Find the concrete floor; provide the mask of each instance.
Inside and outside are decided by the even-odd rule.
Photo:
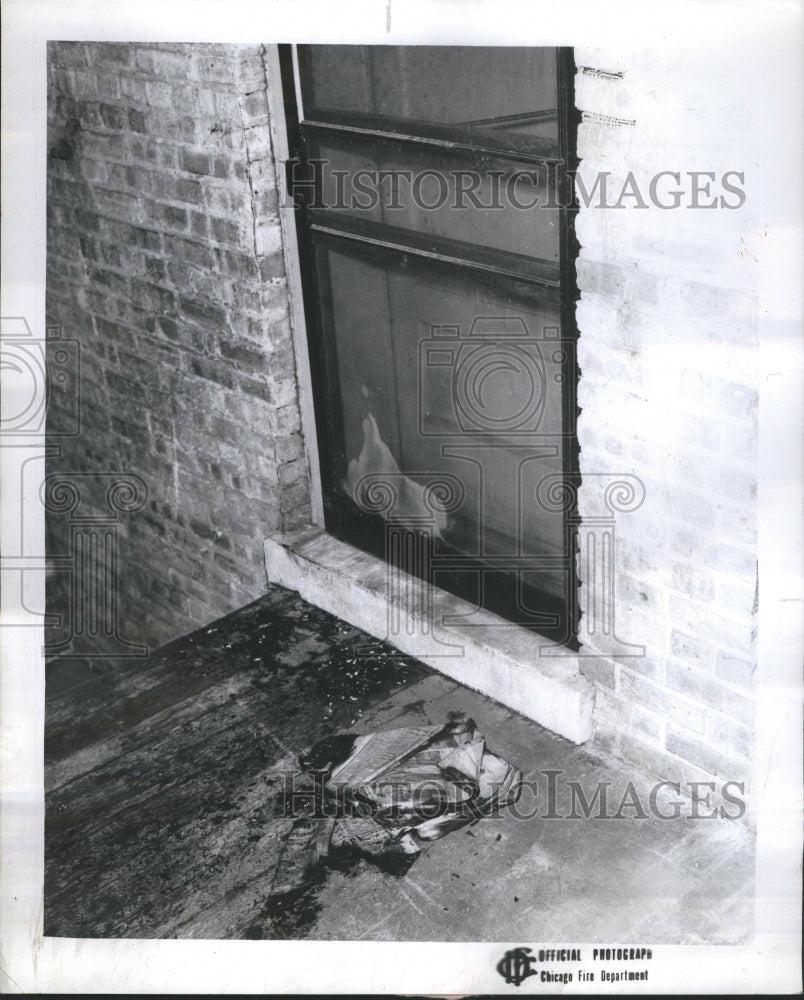
[[[585,747],[578,747],[492,701],[393,651],[280,588],[273,588],[264,599],[153,654],[145,663],[95,664],[87,677],[65,662],[50,665],[46,731],[46,851],[45,934],[59,936],[134,937],[277,938],[531,942],[740,943],[751,937],[753,926],[753,838],[739,821],[689,819],[659,820],[648,807],[652,781]],[[473,718],[489,747],[520,768],[539,790],[536,801],[523,793],[520,811],[540,814],[525,820],[506,814],[465,827],[430,845],[403,877],[389,876],[363,860],[347,871],[328,870],[323,882],[288,902],[268,899],[268,889],[288,822],[270,817],[271,776],[296,767],[295,757],[325,735],[417,724],[436,724],[467,716]],[[589,800],[598,782],[608,782],[608,814],[615,813],[630,783],[645,812],[625,807],[621,819],[570,818],[569,785],[578,781]],[[562,818],[547,818],[547,771],[558,771],[556,811]],[[356,646],[371,646],[370,655],[356,655]]]

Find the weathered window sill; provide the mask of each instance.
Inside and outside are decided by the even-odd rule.
[[[334,538],[318,526],[294,534],[269,536],[264,543],[268,580],[299,592],[303,598],[422,661],[442,673],[506,705],[574,743],[581,744],[593,736],[594,685],[579,672],[579,658],[568,649],[474,606],[440,589],[405,576],[412,583],[393,596],[389,592],[387,563]],[[472,625],[456,620],[471,615]],[[412,591],[418,599],[410,601]]]

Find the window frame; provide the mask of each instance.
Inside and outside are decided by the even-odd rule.
[[[558,141],[506,133],[475,132],[467,125],[438,125],[373,115],[302,109],[300,78],[306,67],[305,46],[278,45],[289,159],[284,162],[286,187],[292,200],[306,331],[324,527],[334,535],[352,542],[355,532],[364,532],[370,544],[358,546],[376,554],[378,533],[383,529],[375,515],[347,514],[332,502],[336,484],[334,464],[342,448],[331,413],[339,407],[335,361],[325,347],[321,319],[322,293],[327,277],[317,278],[314,239],[321,238],[348,242],[353,248],[374,254],[404,254],[427,261],[428,268],[472,267],[477,279],[532,301],[533,294],[558,303],[562,340],[578,340],[575,309],[579,297],[575,266],[578,250],[574,224],[578,208],[573,180],[577,165],[576,137],[580,116],[574,105],[575,64],[572,48],[557,48],[557,105]],[[427,238],[428,248],[409,233],[393,232],[393,226],[361,220],[326,220],[315,206],[315,194],[302,184],[299,192],[294,171],[307,161],[307,137],[328,135],[358,142],[374,141],[395,145],[452,151],[457,155],[485,155],[547,165],[559,211],[559,260],[556,264],[473,244],[462,249],[463,260],[456,260],[454,240]],[[562,374],[567,391],[562,391],[562,473],[567,497],[576,497],[579,480],[579,449],[574,429],[578,411],[575,391],[579,375],[573,351],[567,358]],[[567,585],[562,634],[534,629],[574,650],[578,649],[578,581],[575,563],[578,519],[576,506],[569,505],[563,510]]]

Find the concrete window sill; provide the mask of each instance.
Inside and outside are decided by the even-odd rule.
[[[506,705],[578,745],[593,736],[594,689],[591,683],[580,673],[578,656],[568,649],[474,606],[440,589],[409,577],[419,600],[405,603],[406,588],[392,597],[389,590],[387,563],[331,536],[318,526],[294,534],[269,536],[264,543],[267,580],[299,592],[303,598],[431,666],[438,671]],[[422,607],[431,607],[432,614],[422,614]],[[471,625],[458,621],[471,615]]]

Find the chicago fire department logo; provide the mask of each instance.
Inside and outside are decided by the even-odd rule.
[[[506,983],[513,984],[518,987],[525,979],[537,972],[531,967],[535,959],[531,954],[531,948],[521,947],[507,951],[496,967],[500,975],[504,978]]]

